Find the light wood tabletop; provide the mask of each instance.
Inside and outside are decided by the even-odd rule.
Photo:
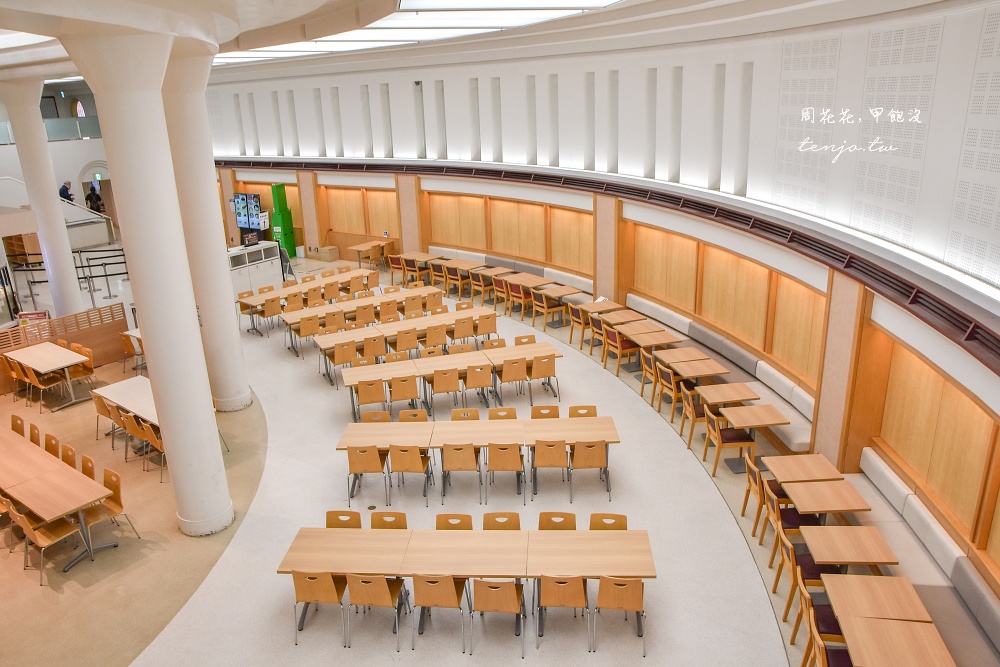
[[[652,332],[662,332],[666,331],[663,327],[649,319],[643,319],[641,320],[636,320],[614,327],[617,330],[624,335],[629,336],[640,334],[644,334]]]
[[[319,277],[308,283],[298,283],[285,288],[279,288],[269,292],[251,295],[237,300],[241,304],[253,307],[261,307],[268,298],[278,297],[283,299],[292,294],[305,292],[312,287],[320,286],[324,288],[324,294],[328,286],[337,286],[338,291],[340,285],[349,283],[352,277],[360,276],[366,279],[373,275],[377,275],[377,271],[365,269],[356,269],[343,273],[325,277]]]
[[[442,258],[442,255],[437,254],[412,251],[410,252],[401,253],[400,257],[405,260],[410,260],[418,262],[427,262]]]
[[[489,444],[516,444],[521,445],[524,441],[524,431],[527,420],[512,420],[450,421],[435,422],[431,440],[431,447],[439,448],[446,444],[458,445],[463,444],[472,444],[478,446],[485,446]]]
[[[387,245],[393,242],[387,239],[385,240],[375,240],[354,245],[346,248],[347,250],[355,252],[363,252],[372,248]]]
[[[411,534],[411,530],[374,530],[352,529],[301,528],[276,571],[281,574],[289,574],[294,571],[330,572],[336,574],[358,573],[363,574],[380,574],[394,576],[402,574],[401,566]]]
[[[87,357],[50,342],[44,342],[8,352],[4,355],[30,367],[40,373],[47,373],[60,370],[87,361]]]
[[[335,312],[344,312],[340,304],[335,302],[333,303],[325,303],[321,305],[289,312],[284,312],[279,315],[279,318],[287,328],[294,325],[298,325],[303,318],[318,315],[324,325],[328,314]]]
[[[492,363],[484,351],[471,351],[466,353],[452,354],[417,359],[413,361],[418,376],[432,377],[436,370],[457,370],[464,374],[465,370],[470,366],[488,366],[492,367]]]
[[[859,617],[840,618],[840,623],[852,662],[857,667],[947,667],[955,664],[935,624],[887,619]]]
[[[314,341],[319,349],[323,352],[333,349],[337,344],[348,342],[353,342],[356,346],[362,344],[365,338],[379,335],[380,332],[374,327],[362,327],[357,329],[340,331],[334,333],[324,334],[314,336]]]
[[[620,443],[620,438],[613,419],[610,415],[594,417],[539,419],[524,420],[524,443],[532,447],[539,440],[564,440],[569,444],[590,441],[604,441],[610,443]]]
[[[709,358],[680,362],[671,362],[668,364],[673,370],[684,378],[693,379],[717,376],[729,374],[730,372],[726,367],[716,360]]]
[[[154,401],[150,382],[147,377],[139,375],[132,378],[100,387],[92,391],[105,399],[137,415],[148,422],[158,426],[158,417]]]
[[[708,359],[709,357],[706,353],[699,349],[694,347],[684,347],[665,350],[653,351],[654,358],[664,364],[668,365],[677,362],[684,362]]]
[[[406,360],[397,362],[382,364],[371,364],[364,366],[354,366],[341,369],[341,377],[346,387],[355,387],[362,382],[375,381],[389,382],[396,377],[403,377],[417,375],[417,368],[414,360]]]
[[[22,436],[6,429],[0,429],[0,460],[4,461],[0,469],[0,489],[5,489],[39,476],[56,470],[61,466],[66,467],[60,460],[48,454]],[[39,452],[47,456],[39,457]]]
[[[911,582],[906,577],[898,576],[874,577],[866,575],[832,574],[821,574],[828,599],[838,618],[857,617],[873,617],[931,623],[932,619]]]
[[[757,404],[759,405],[725,407],[719,408],[722,415],[729,421],[733,428],[750,429],[760,428],[769,426],[790,424],[789,420],[777,410],[775,406],[768,404]]]
[[[456,577],[490,577],[505,578],[524,577],[528,553],[529,535],[527,531],[448,530],[444,531],[413,530],[401,567],[403,575],[446,573]]]
[[[385,295],[378,295],[337,303],[331,303],[281,314],[280,319],[288,326],[298,324],[301,319],[312,315],[320,315],[320,319],[325,321],[325,316],[330,313],[340,311],[348,315],[353,315],[358,307],[366,305],[377,306],[383,302],[393,300],[398,301],[401,308],[405,297],[417,295],[425,298],[431,294],[441,292],[440,288],[429,286],[413,288],[402,288],[397,292]]]
[[[589,314],[597,314],[625,309],[625,306],[609,300],[603,301],[596,301],[588,303],[580,304],[577,307]]]
[[[782,486],[798,511],[807,514],[815,514],[871,511],[870,506],[847,480],[802,482],[783,484]]]
[[[606,326],[616,327],[627,323],[647,320],[646,316],[634,311],[627,309],[622,309],[600,314],[600,318]]]
[[[844,526],[830,525],[828,526],[801,526],[801,534],[815,562],[821,565],[897,565],[899,561],[876,526]]]
[[[557,286],[545,288],[537,291],[545,296],[552,298],[558,299],[575,294],[582,293],[581,289],[572,286],[562,285],[557,285]]]
[[[532,289],[551,284],[555,281],[530,273],[521,272],[510,275],[503,276],[503,280],[512,283],[517,284]]]
[[[442,263],[445,267],[458,269],[462,271],[469,271],[486,266],[485,262],[473,261],[461,259],[451,259]]]
[[[671,332],[663,329],[644,333],[632,334],[628,336],[635,344],[642,348],[651,348],[672,345],[685,339]]]
[[[702,402],[711,405],[715,405],[753,400],[758,400],[759,396],[750,388],[745,383],[719,383],[721,384],[704,385],[696,387],[695,391],[701,395]]]
[[[602,576],[656,578],[656,571],[647,531],[641,530],[615,531],[596,531],[580,530],[574,531],[557,530],[553,531],[529,531],[528,544],[527,577],[536,578],[542,575],[561,576],[579,576],[594,578]]]
[[[515,270],[504,267],[482,267],[473,270],[472,272],[485,276],[495,277],[515,273]]]
[[[448,327],[453,327],[457,318],[472,317],[476,322],[484,315],[496,314],[493,309],[481,306],[459,311],[454,311],[394,322],[377,324],[374,328],[389,338],[395,337],[399,331],[410,329],[417,329],[418,335],[425,333],[428,327],[443,324]]]
[[[484,350],[484,352],[494,366],[502,366],[505,360],[510,359],[525,358],[529,364],[537,357],[549,355],[553,355],[557,358],[564,356],[551,344],[547,342],[539,342],[537,343]]]
[[[375,446],[386,450],[390,445],[411,446],[425,448],[429,446],[435,424],[431,422],[383,422],[379,423],[348,423],[343,432],[337,446],[337,450],[345,450],[349,447]]]
[[[771,472],[779,483],[838,480],[843,479],[843,474],[824,456],[820,454],[798,454],[796,455],[774,456],[762,456],[762,461]]]

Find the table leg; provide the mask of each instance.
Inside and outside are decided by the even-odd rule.
[[[635,613],[637,629],[637,636],[642,637],[644,634],[644,624],[642,615],[638,613]]]
[[[52,413],[80,402],[82,402],[92,399],[89,393],[79,398],[76,398],[69,372],[69,366],[63,369],[70,396],[68,401],[52,408]]]
[[[85,544],[86,549],[75,557],[71,562],[64,567],[63,571],[67,572],[87,555],[93,560],[94,552],[109,548],[117,548],[118,544],[116,542],[93,546],[89,530],[84,520],[84,511],[81,509],[77,511],[77,518]]]
[[[255,335],[263,337],[264,334],[260,330],[257,326],[257,317],[252,311],[250,315],[251,321],[251,327],[247,329],[247,333],[255,334]]]
[[[418,634],[424,634],[426,611],[426,607],[420,607],[418,625]]]
[[[308,610],[311,603],[308,602],[304,603],[302,612],[299,619],[298,628],[299,631],[303,631],[304,623],[306,617],[306,613]]]

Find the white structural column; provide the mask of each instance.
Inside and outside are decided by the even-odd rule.
[[[189,264],[186,251],[161,91],[173,37],[143,33],[119,33],[62,36],[62,43],[95,94],[109,167],[115,183],[115,199],[136,302],[141,319],[144,349],[176,499],[178,521],[181,531],[189,535],[204,535],[219,532],[235,519],[216,425]]]
[[[187,252],[202,329],[201,334],[204,347],[211,390],[218,411],[236,411],[249,406],[252,400],[246,373],[229,271],[224,226],[220,208],[205,93],[213,56],[206,43],[176,38],[163,85],[163,97],[172,158]]]
[[[39,239],[47,278],[52,296],[55,317],[61,316],[85,310],[78,281],[69,238],[58,194],[59,185],[56,181],[48,147],[47,136],[39,107],[43,80],[0,81],[0,96],[8,111],[16,143],[17,152],[30,204],[37,221]]]

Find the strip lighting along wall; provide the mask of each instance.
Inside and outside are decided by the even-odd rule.
[[[476,35],[538,23],[574,15],[615,4],[618,0],[441,0],[401,0],[398,11],[364,28],[307,41],[218,54],[214,60],[215,66],[222,66],[255,62],[388,47]]]

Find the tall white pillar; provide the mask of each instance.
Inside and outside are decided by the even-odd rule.
[[[39,106],[43,84],[43,80],[16,80],[0,82],[0,97],[7,108],[15,139],[17,152],[30,204],[37,221],[39,241],[56,317],[84,310],[84,303],[79,286],[66,224],[62,213],[56,180],[48,147],[48,141]]]
[[[205,93],[213,57],[207,43],[176,39],[163,86],[163,99],[188,258],[202,327],[201,334],[205,352],[211,389],[217,408],[222,411],[236,411],[249,406],[252,400],[246,372],[230,276],[225,233],[220,207]]]
[[[174,175],[161,90],[173,37],[146,33],[117,33],[61,36],[62,43],[95,94],[109,167],[114,179],[116,206],[129,265],[132,290],[141,319],[144,349],[175,495],[180,530],[189,535],[205,535],[224,530],[234,518],[215,420]]]

